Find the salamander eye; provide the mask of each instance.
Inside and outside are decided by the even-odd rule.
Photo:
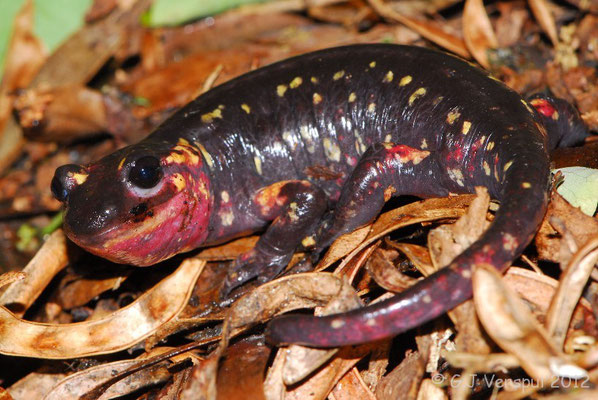
[[[156,158],[152,156],[145,156],[135,161],[135,162],[129,173],[129,181],[136,186],[143,189],[148,189],[157,185],[162,177],[162,169],[160,165],[160,161]]]

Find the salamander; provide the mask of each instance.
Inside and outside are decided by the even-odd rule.
[[[260,68],[212,89],[182,108],[141,142],[119,150],[88,166],[68,164],[57,169],[52,182],[52,192],[65,205],[64,228],[69,238],[84,249],[115,262],[146,266],[198,247],[216,244],[256,231],[265,230],[254,248],[236,259],[224,285],[225,292],[251,279],[265,282],[280,273],[300,246],[319,254],[337,237],[372,221],[390,198],[402,195],[437,197],[473,192],[475,186],[485,186],[501,204],[494,221],[480,239],[440,271],[386,301],[344,314],[318,318],[303,315],[278,317],[269,324],[270,339],[276,343],[298,343],[316,346],[335,346],[366,342],[397,334],[443,314],[472,295],[470,279],[473,265],[487,262],[502,271],[519,255],[531,240],[545,212],[550,178],[548,149],[581,142],[588,134],[575,110],[568,103],[544,93],[526,100],[484,71],[457,57],[425,48],[384,44],[335,47],[299,56]]]

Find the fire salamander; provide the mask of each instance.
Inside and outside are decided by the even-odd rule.
[[[335,346],[365,342],[395,335],[441,315],[473,295],[470,281],[473,265],[485,262],[503,271],[530,242],[546,210],[549,187],[549,148],[582,142],[588,134],[576,111],[568,103],[545,94],[526,100],[483,71],[458,58],[439,52],[417,47],[380,44],[339,47],[302,55],[258,69],[217,87],[193,100],[139,143],[120,150],[89,166],[67,165],[58,168],[52,183],[53,194],[65,204],[64,229],[71,240],[89,251],[116,262],[146,266],[200,246],[211,245],[266,228],[253,250],[237,258],[225,283],[225,292],[251,279],[268,282],[286,266],[297,247],[311,248],[317,255],[337,237],[373,220],[391,197],[405,195],[436,197],[472,192],[475,186],[485,186],[501,204],[493,222],[481,238],[442,270],[386,301],[344,314],[325,317],[285,316],[270,322],[269,335],[274,343],[298,343],[316,346]]]

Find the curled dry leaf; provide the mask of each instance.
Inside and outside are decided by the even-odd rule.
[[[366,263],[366,267],[369,273],[377,284],[386,290],[397,293],[402,291],[414,284],[418,280],[416,279],[405,275],[398,271],[393,262],[392,252],[380,249],[376,249]]]
[[[577,208],[573,207],[554,190],[551,192],[551,200],[549,204],[547,213],[541,225],[539,232],[536,236],[535,242],[540,258],[560,263],[562,265],[567,265],[575,251],[589,241],[591,237],[598,235],[598,220],[584,214]],[[569,249],[570,245],[564,242],[557,234],[558,233],[562,236],[569,234],[574,240],[574,249]],[[556,224],[557,220],[561,223]]]
[[[237,239],[222,245],[211,247],[201,250],[197,257],[197,258],[209,261],[217,261],[232,260],[244,253],[254,248],[260,236],[250,236]]]
[[[528,3],[535,17],[539,24],[550,39],[554,47],[559,47],[558,38],[555,20],[551,12],[549,2],[546,0],[529,0]]]
[[[25,321],[18,318],[4,307],[0,307],[0,353],[7,355],[54,359],[74,358],[115,352],[128,348],[149,336],[158,328],[180,313],[187,303],[195,283],[206,262],[193,259],[186,259],[177,270],[129,305],[113,313],[104,319],[68,324],[47,324]]]
[[[347,255],[347,248],[353,246],[347,246],[345,239],[346,235],[339,238],[333,243],[327,253],[320,262],[317,267],[318,270],[325,269],[345,255],[348,257],[344,262],[353,257],[370,244],[387,234],[393,231],[406,226],[418,223],[443,219],[460,217],[469,203],[474,197],[470,195],[465,195],[449,198],[429,199],[412,203],[382,214],[378,218],[371,226],[367,235],[364,240]],[[337,250],[340,246],[344,250]]]
[[[337,352],[337,349],[318,349],[295,345],[291,345],[287,352],[282,373],[282,377],[285,385],[290,386],[300,381],[321,366]],[[346,312],[358,308],[362,306],[361,300],[351,285],[343,278],[341,287],[338,293],[323,308],[316,308],[315,313],[316,316],[322,316]]]
[[[404,16],[395,11],[382,0],[368,0],[368,2],[375,11],[382,17],[397,21],[418,33],[425,38],[446,49],[467,59],[470,55],[463,41],[459,38],[445,31],[435,23],[431,21],[422,21]]]
[[[139,364],[139,360],[122,360],[96,366],[76,373],[69,376],[58,383],[43,399],[46,400],[78,400],[98,386],[105,382],[110,380],[113,376]],[[168,363],[164,362],[150,368],[140,370],[126,377],[122,380],[109,387],[97,400],[103,400],[125,395],[136,391],[142,388],[157,384],[168,379],[171,375],[166,369]]]
[[[580,249],[573,257],[565,269],[563,274],[560,280],[558,288],[551,302],[547,317],[546,326],[548,333],[552,335],[557,347],[562,348],[572,315],[586,285],[591,273],[598,262],[598,234]]]
[[[535,319],[527,307],[514,291],[503,282],[501,276],[492,266],[481,264],[476,267],[473,274],[473,283],[474,301],[479,319],[490,337],[503,349],[518,359],[522,368],[534,379],[541,384],[551,382],[557,377],[563,366],[568,366],[577,373],[582,372],[580,368],[573,366],[558,349],[554,344],[544,329]]]
[[[22,316],[56,275],[60,271],[69,263],[67,252],[66,239],[61,229],[53,232],[33,258],[23,270],[26,275],[25,279],[15,282],[10,286],[4,292],[0,297],[0,305],[9,307],[15,316]]]
[[[488,56],[488,51],[498,47],[498,41],[487,13],[482,0],[466,0],[463,13],[463,34],[465,43],[469,51],[480,65],[487,69],[490,67]]]

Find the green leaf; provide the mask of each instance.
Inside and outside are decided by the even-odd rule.
[[[569,167],[554,170],[555,173],[559,171],[563,174],[564,182],[557,188],[557,192],[567,200],[572,205],[581,209],[581,211],[588,215],[593,216],[598,206],[598,169],[594,169],[582,167]]]
[[[152,6],[142,18],[143,23],[147,26],[151,27],[164,26],[172,26],[179,25],[191,20],[207,16],[218,14],[229,9],[248,4],[263,2],[268,0],[166,0],[155,0]]]

